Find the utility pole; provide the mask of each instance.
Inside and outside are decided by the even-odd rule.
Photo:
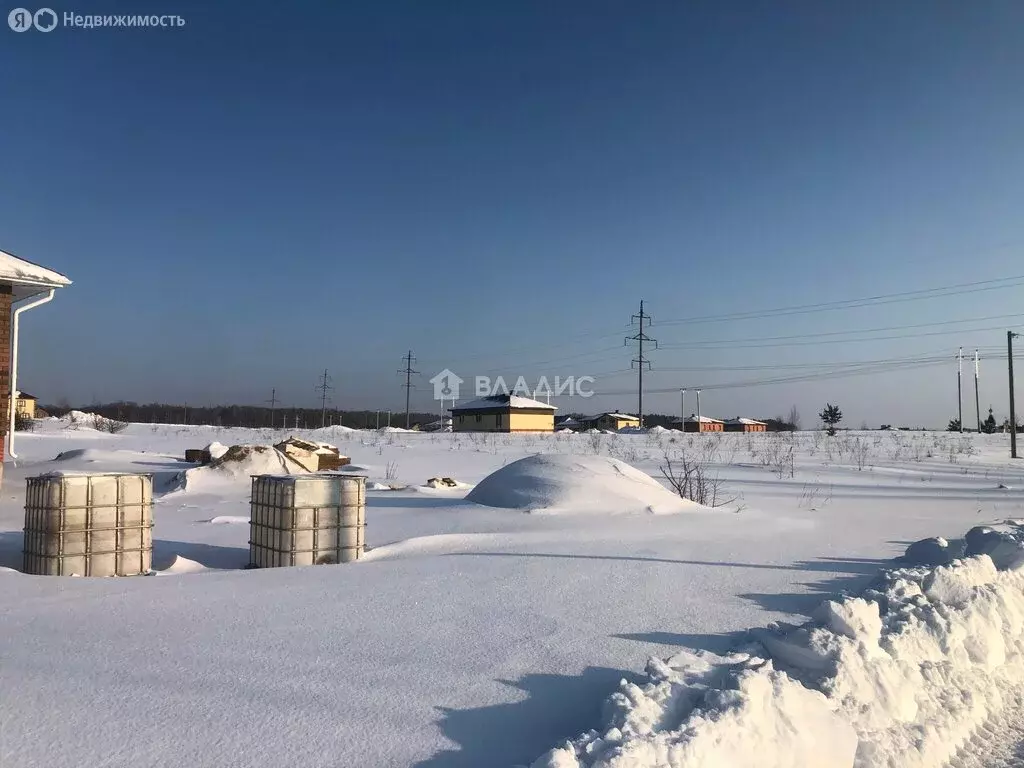
[[[701,390],[697,388],[696,393],[696,403],[697,431],[700,435],[703,431],[703,424],[701,419],[700,398],[700,394]]]
[[[680,390],[681,392],[681,420],[680,418],[681,431],[685,431],[685,395],[687,390],[684,388]]]
[[[417,359],[413,357],[411,349],[404,358],[406,364],[404,369],[398,371],[399,374],[405,374],[405,382],[403,386],[406,390],[406,405],[405,410],[406,416],[405,429],[410,429],[410,395],[412,386],[411,382],[411,378],[413,374],[419,375],[419,372],[412,369],[412,363]]]
[[[650,368],[650,362],[644,355],[644,343],[653,344],[657,350],[657,341],[645,334],[645,327],[650,327],[651,317],[644,312],[644,301],[640,300],[640,312],[631,316],[631,325],[638,325],[638,331],[634,336],[626,337],[625,342],[626,346],[632,341],[638,342],[638,356],[631,360],[631,368],[635,365],[638,371],[638,407],[639,427],[643,429],[643,375],[645,367]]]
[[[1011,458],[1018,458],[1017,453],[1016,426],[1016,418],[1014,394],[1013,351],[1013,339],[1021,335],[1007,330],[1008,364],[1009,390],[1009,404],[1010,414],[1009,419],[1010,423],[1011,451]]]
[[[975,351],[975,371],[974,375],[975,387],[976,414],[977,422],[977,432],[981,434],[980,402],[979,404],[979,353],[977,348]]]
[[[329,390],[333,389],[327,368],[325,370],[316,389],[321,392],[321,403],[322,407],[321,422],[321,428],[326,427],[326,404]]]
[[[272,395],[269,401],[270,407],[270,422],[271,428],[274,428],[275,423],[274,419],[276,402],[276,389],[272,389]]]
[[[959,432],[962,434],[964,430],[963,428],[962,405],[962,363],[963,359],[962,348],[960,346],[958,354],[958,414]]]
[[[376,429],[379,430],[380,426],[380,412],[378,409],[376,412]]]
[[[391,426],[391,413],[392,413],[389,409],[387,412],[387,427],[390,428]]]
[[[184,424],[188,426],[188,409],[187,400],[184,404]]]

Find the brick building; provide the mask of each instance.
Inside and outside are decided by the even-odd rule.
[[[12,449],[14,412],[10,405],[17,397],[18,325],[22,313],[52,299],[56,289],[70,285],[71,281],[63,275],[0,250],[0,415],[0,462],[8,455],[14,456]],[[2,464],[0,464],[0,481],[2,481]]]

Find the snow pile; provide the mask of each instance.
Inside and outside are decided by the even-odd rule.
[[[233,445],[209,464],[190,469],[178,474],[177,489],[194,490],[208,486],[242,482],[249,483],[252,475],[276,474],[304,474],[309,473],[304,467],[285,454],[271,446],[261,445]]]
[[[159,575],[172,575],[194,573],[198,573],[208,570],[205,566],[197,562],[177,554],[172,562],[166,569],[155,572]]]
[[[229,447],[219,442],[215,441],[207,445],[204,449],[210,456],[212,460],[220,459],[224,454],[228,452]]]
[[[507,465],[487,476],[467,495],[466,500],[487,506],[535,511],[564,512],[633,513],[637,512],[670,513],[701,508],[695,504],[680,498],[648,475],[621,461],[608,457],[552,454],[530,456]]]
[[[59,423],[68,429],[79,430],[95,430],[98,416],[99,415],[78,410],[71,410],[66,414],[58,418]]]
[[[652,434],[662,434],[674,431],[664,427],[660,425],[656,425],[647,431]]]
[[[1024,683],[1024,569],[998,570],[991,557],[984,553],[933,568],[911,568],[888,572],[864,596],[822,603],[811,623],[800,627],[777,625],[752,633],[757,643],[728,657],[689,652],[649,663],[645,685],[624,683],[605,705],[604,726],[545,754],[532,768],[715,768],[726,766],[849,768],[941,768],[963,747],[968,754],[980,748],[969,742],[988,719],[996,716]],[[998,542],[1006,551],[1007,537]]]

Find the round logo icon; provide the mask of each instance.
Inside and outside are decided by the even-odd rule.
[[[37,29],[42,32],[48,32],[53,30],[57,25],[57,15],[51,8],[41,8],[35,12],[33,19]]]
[[[8,16],[8,23],[10,28],[16,32],[23,32],[32,28],[33,24],[33,15],[31,11],[23,8],[16,8],[11,10]]]

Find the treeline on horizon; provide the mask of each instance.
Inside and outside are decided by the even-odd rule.
[[[348,411],[330,408],[323,414],[320,408],[277,408],[272,411],[269,407],[242,405],[199,406],[159,403],[142,404],[131,402],[118,402],[74,407],[66,403],[40,406],[47,414],[60,417],[73,410],[96,414],[112,420],[135,423],[184,424],[230,427],[296,429],[313,429],[325,426],[340,425],[357,429],[373,429],[387,427],[405,427],[405,411],[390,411],[390,425],[387,410],[376,411],[366,410]],[[678,415],[644,414],[645,427],[678,428]],[[423,427],[439,420],[440,413],[410,412],[409,427]],[[771,431],[793,431],[797,426],[782,417],[763,419]],[[579,418],[587,414],[569,413],[558,416]]]
[[[388,411],[344,411],[329,407],[324,414],[320,408],[275,408],[240,405],[199,406],[158,403],[141,404],[132,402],[119,402],[72,407],[68,404],[39,406],[48,414],[60,417],[73,410],[96,414],[112,420],[137,423],[182,424],[228,427],[295,429],[314,429],[326,426],[340,425],[357,429],[375,429],[389,426]],[[424,426],[440,420],[440,413],[410,412],[410,426]],[[405,411],[390,411],[390,426],[405,428]]]

